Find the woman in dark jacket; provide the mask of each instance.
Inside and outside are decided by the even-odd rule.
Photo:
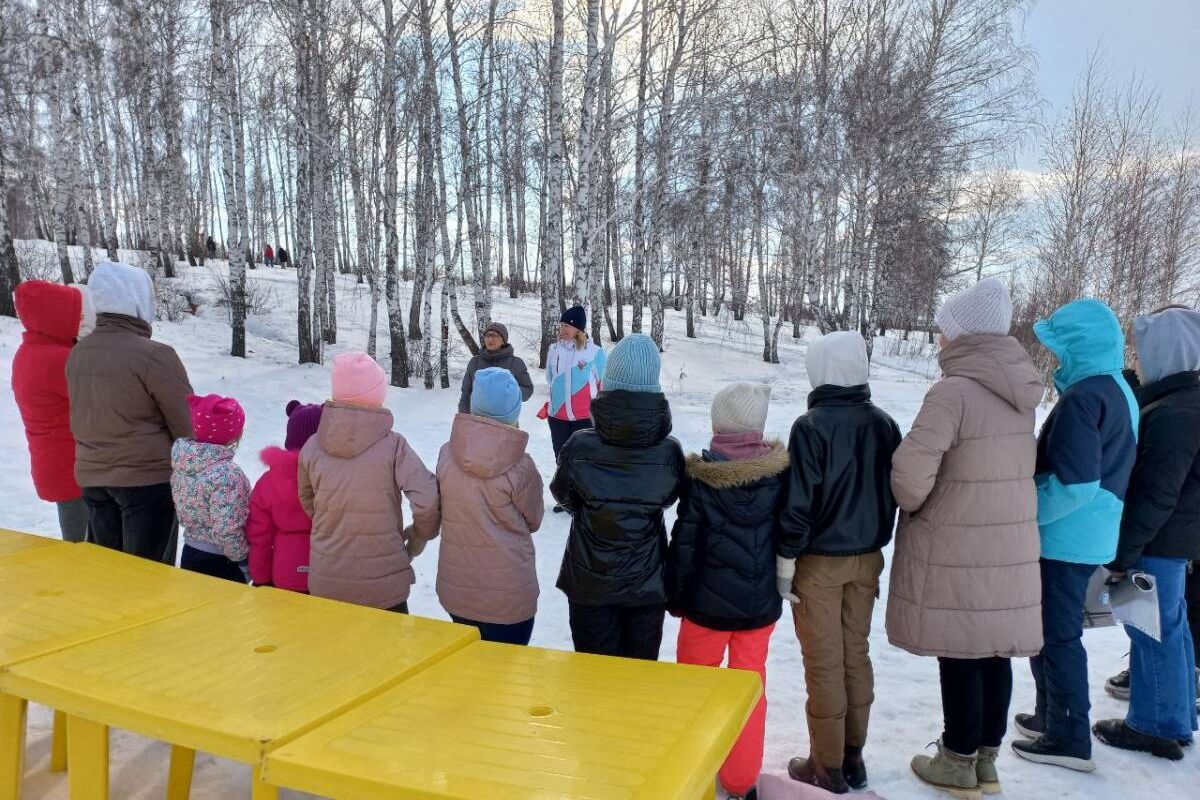
[[[484,348],[470,360],[463,378],[459,405],[458,409],[459,413],[469,414],[471,393],[474,385],[474,375],[479,369],[494,368],[507,369],[516,379],[523,402],[528,401],[533,395],[533,386],[525,362],[514,354],[513,348],[508,341],[508,329],[500,323],[492,322],[485,329],[483,340]]]
[[[658,655],[667,600],[664,571],[667,543],[663,511],[677,501],[684,475],[684,457],[678,442],[671,437],[671,414],[659,383],[660,361],[656,344],[644,334],[628,335],[611,351],[604,389],[590,405],[595,428],[577,432],[562,449],[551,490],[556,500],[573,518],[557,585],[568,597],[575,651],[655,660]]]
[[[683,617],[677,645],[677,661],[719,668],[728,655],[728,667],[757,672],[766,685],[765,667],[771,633],[781,614],[782,602],[775,583],[776,521],[790,459],[783,443],[763,441],[770,389],[764,385],[737,382],[715,394],[712,406],[713,435],[709,451],[687,458],[688,480],[673,533],[667,562],[671,613]],[[745,797],[757,780],[762,764],[766,709],[764,693],[720,771],[720,781],[731,799]]]
[[[1200,559],[1200,371],[1200,313],[1189,309],[1171,308],[1136,320],[1133,327],[1140,389],[1136,392],[1141,410],[1136,460],[1125,497],[1116,559],[1107,566],[1118,579],[1133,569],[1154,575],[1159,601],[1161,638],[1158,642],[1130,625],[1130,707],[1126,718],[1100,721],[1093,728],[1094,735],[1102,742],[1123,749],[1145,751],[1174,761],[1183,758],[1182,744],[1190,743],[1197,728],[1195,654],[1188,624],[1185,588],[1189,561]]]

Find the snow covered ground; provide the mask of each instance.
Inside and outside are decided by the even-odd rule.
[[[209,307],[179,323],[157,323],[154,336],[178,349],[197,392],[235,395],[246,408],[248,426],[237,460],[253,481],[263,470],[257,455],[263,447],[283,442],[285,404],[292,398],[318,403],[329,396],[329,376],[326,367],[295,365],[295,273],[260,269],[250,275],[273,295],[273,311],[248,321],[249,359],[229,358],[229,329],[223,309]],[[699,319],[697,340],[683,336],[682,315],[668,314],[663,383],[674,413],[675,434],[689,452],[704,447],[708,437],[711,394],[729,381],[758,380],[774,386],[768,433],[784,439],[795,417],[804,412],[808,385],[803,363],[805,340],[792,340],[786,327],[780,341],[781,366],[761,363],[761,327],[757,320]],[[936,661],[909,655],[886,642],[882,601],[877,607],[871,643],[876,675],[876,698],[867,755],[872,790],[889,799],[946,797],[919,784],[909,771],[909,759],[939,737],[941,714]],[[1035,800],[1087,797],[1091,800],[1146,800],[1195,798],[1200,777],[1200,754],[1192,752],[1178,764],[1095,745],[1096,774],[1082,775],[1022,762],[1006,750],[1000,766],[1008,797]],[[0,319],[0,431],[0,526],[57,536],[54,508],[37,500],[29,476],[28,456],[10,386],[11,361],[20,339],[20,325],[11,319]],[[776,627],[768,669],[769,711],[764,772],[783,773],[790,756],[808,753],[803,669],[789,614]],[[399,429],[431,468],[448,435],[466,351],[456,347],[451,390],[392,389],[388,401]],[[882,348],[871,376],[875,400],[907,430],[937,368],[910,349]],[[549,514],[536,538],[542,595],[533,644],[570,650],[566,601],[554,585],[569,525],[567,516]],[[113,735],[112,797],[124,800],[164,796],[168,746],[117,731]],[[51,716],[45,708],[32,708],[24,789],[27,800],[60,800],[68,797],[66,777],[47,772]],[[1119,630],[1087,632],[1094,718],[1123,716],[1124,706],[1103,694],[1103,679],[1122,668],[1128,640]],[[199,753],[192,796],[197,799],[249,797],[249,767]],[[508,324],[517,353],[535,365],[539,305],[533,296],[514,301],[497,291],[493,317]],[[339,277],[339,343],[331,352],[365,348],[369,305],[367,289]],[[537,392],[523,410],[522,425],[531,435],[530,449],[548,482],[554,467],[548,427],[534,416],[549,394],[536,375]],[[413,613],[446,619],[433,591],[438,549],[435,541],[417,561],[418,581],[409,604]],[[1013,712],[1032,710],[1033,686],[1026,663],[1017,661]],[[676,621],[668,619],[661,658],[674,660]],[[212,278],[206,269],[187,270],[186,280],[203,285]],[[380,358],[387,359],[386,332],[380,327]],[[880,596],[887,597],[887,571]]]

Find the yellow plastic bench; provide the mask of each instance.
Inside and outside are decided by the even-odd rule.
[[[129,730],[173,744],[167,797],[178,800],[188,797],[196,749],[253,765],[255,798],[277,796],[259,777],[265,754],[479,639],[475,628],[334,602],[269,588],[255,588],[225,600],[11,667],[0,676],[0,689],[67,712],[71,800],[102,800],[108,796],[108,726]]]
[[[59,544],[55,546],[35,546],[0,557],[0,676],[15,664],[181,612],[236,593],[238,586],[89,544]],[[19,796],[23,767],[26,697],[7,693],[0,687],[0,800],[13,800]],[[51,768],[60,771],[66,764],[61,715],[56,713]]]
[[[63,544],[62,540],[39,536],[0,528],[0,558],[34,549],[39,549]]]
[[[263,778],[272,785],[347,800],[527,800],[531,798],[606,800],[697,800],[715,797],[715,776],[761,693],[760,677],[750,672],[638,661],[479,642],[454,654],[433,667],[268,755]]]

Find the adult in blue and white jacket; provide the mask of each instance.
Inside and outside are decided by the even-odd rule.
[[[1116,555],[1124,498],[1136,456],[1137,402],[1123,374],[1125,338],[1117,318],[1105,303],[1085,298],[1068,304],[1034,326],[1034,332],[1059,362],[1053,379],[1061,397],[1041,429],[1037,449],[1038,520],[1041,537],[1042,608],[1044,641],[1042,653],[1031,660],[1037,691],[1036,713],[1016,715],[1016,728],[1033,741],[1014,741],[1013,748],[1023,759],[1086,771],[1092,771],[1086,650],[1082,643],[1082,617],[1087,585],[1097,566],[1109,563]]]

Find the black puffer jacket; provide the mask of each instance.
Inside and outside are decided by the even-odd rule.
[[[574,433],[561,452],[551,490],[557,501],[574,516],[557,585],[571,601],[582,605],[647,606],[666,603],[665,566],[667,543],[663,512],[678,500],[684,477],[684,457],[679,443],[669,436],[672,428],[669,406],[663,394],[603,390],[591,404],[594,429]]]
[[[680,502],[678,518],[674,527],[669,552],[670,608],[698,625],[721,631],[750,630],[772,624],[782,616],[782,602],[775,581],[777,518],[790,459],[782,442],[773,442],[771,451],[758,458],[733,461],[710,451],[687,459],[688,484]]]
[[[809,412],[797,419],[792,429],[789,445],[791,463],[787,484],[787,496],[780,518],[781,531],[778,555],[793,559],[805,553],[834,556],[857,555],[881,550],[891,539],[898,507],[891,491],[891,459],[902,438],[894,420],[871,402],[869,386],[839,387],[828,385],[813,390],[808,397]]]
[[[1200,373],[1184,371],[1138,388],[1137,395],[1141,409],[1137,457],[1125,498],[1117,556],[1110,567],[1118,571],[1128,571],[1141,555],[1193,560],[1200,559]]]

